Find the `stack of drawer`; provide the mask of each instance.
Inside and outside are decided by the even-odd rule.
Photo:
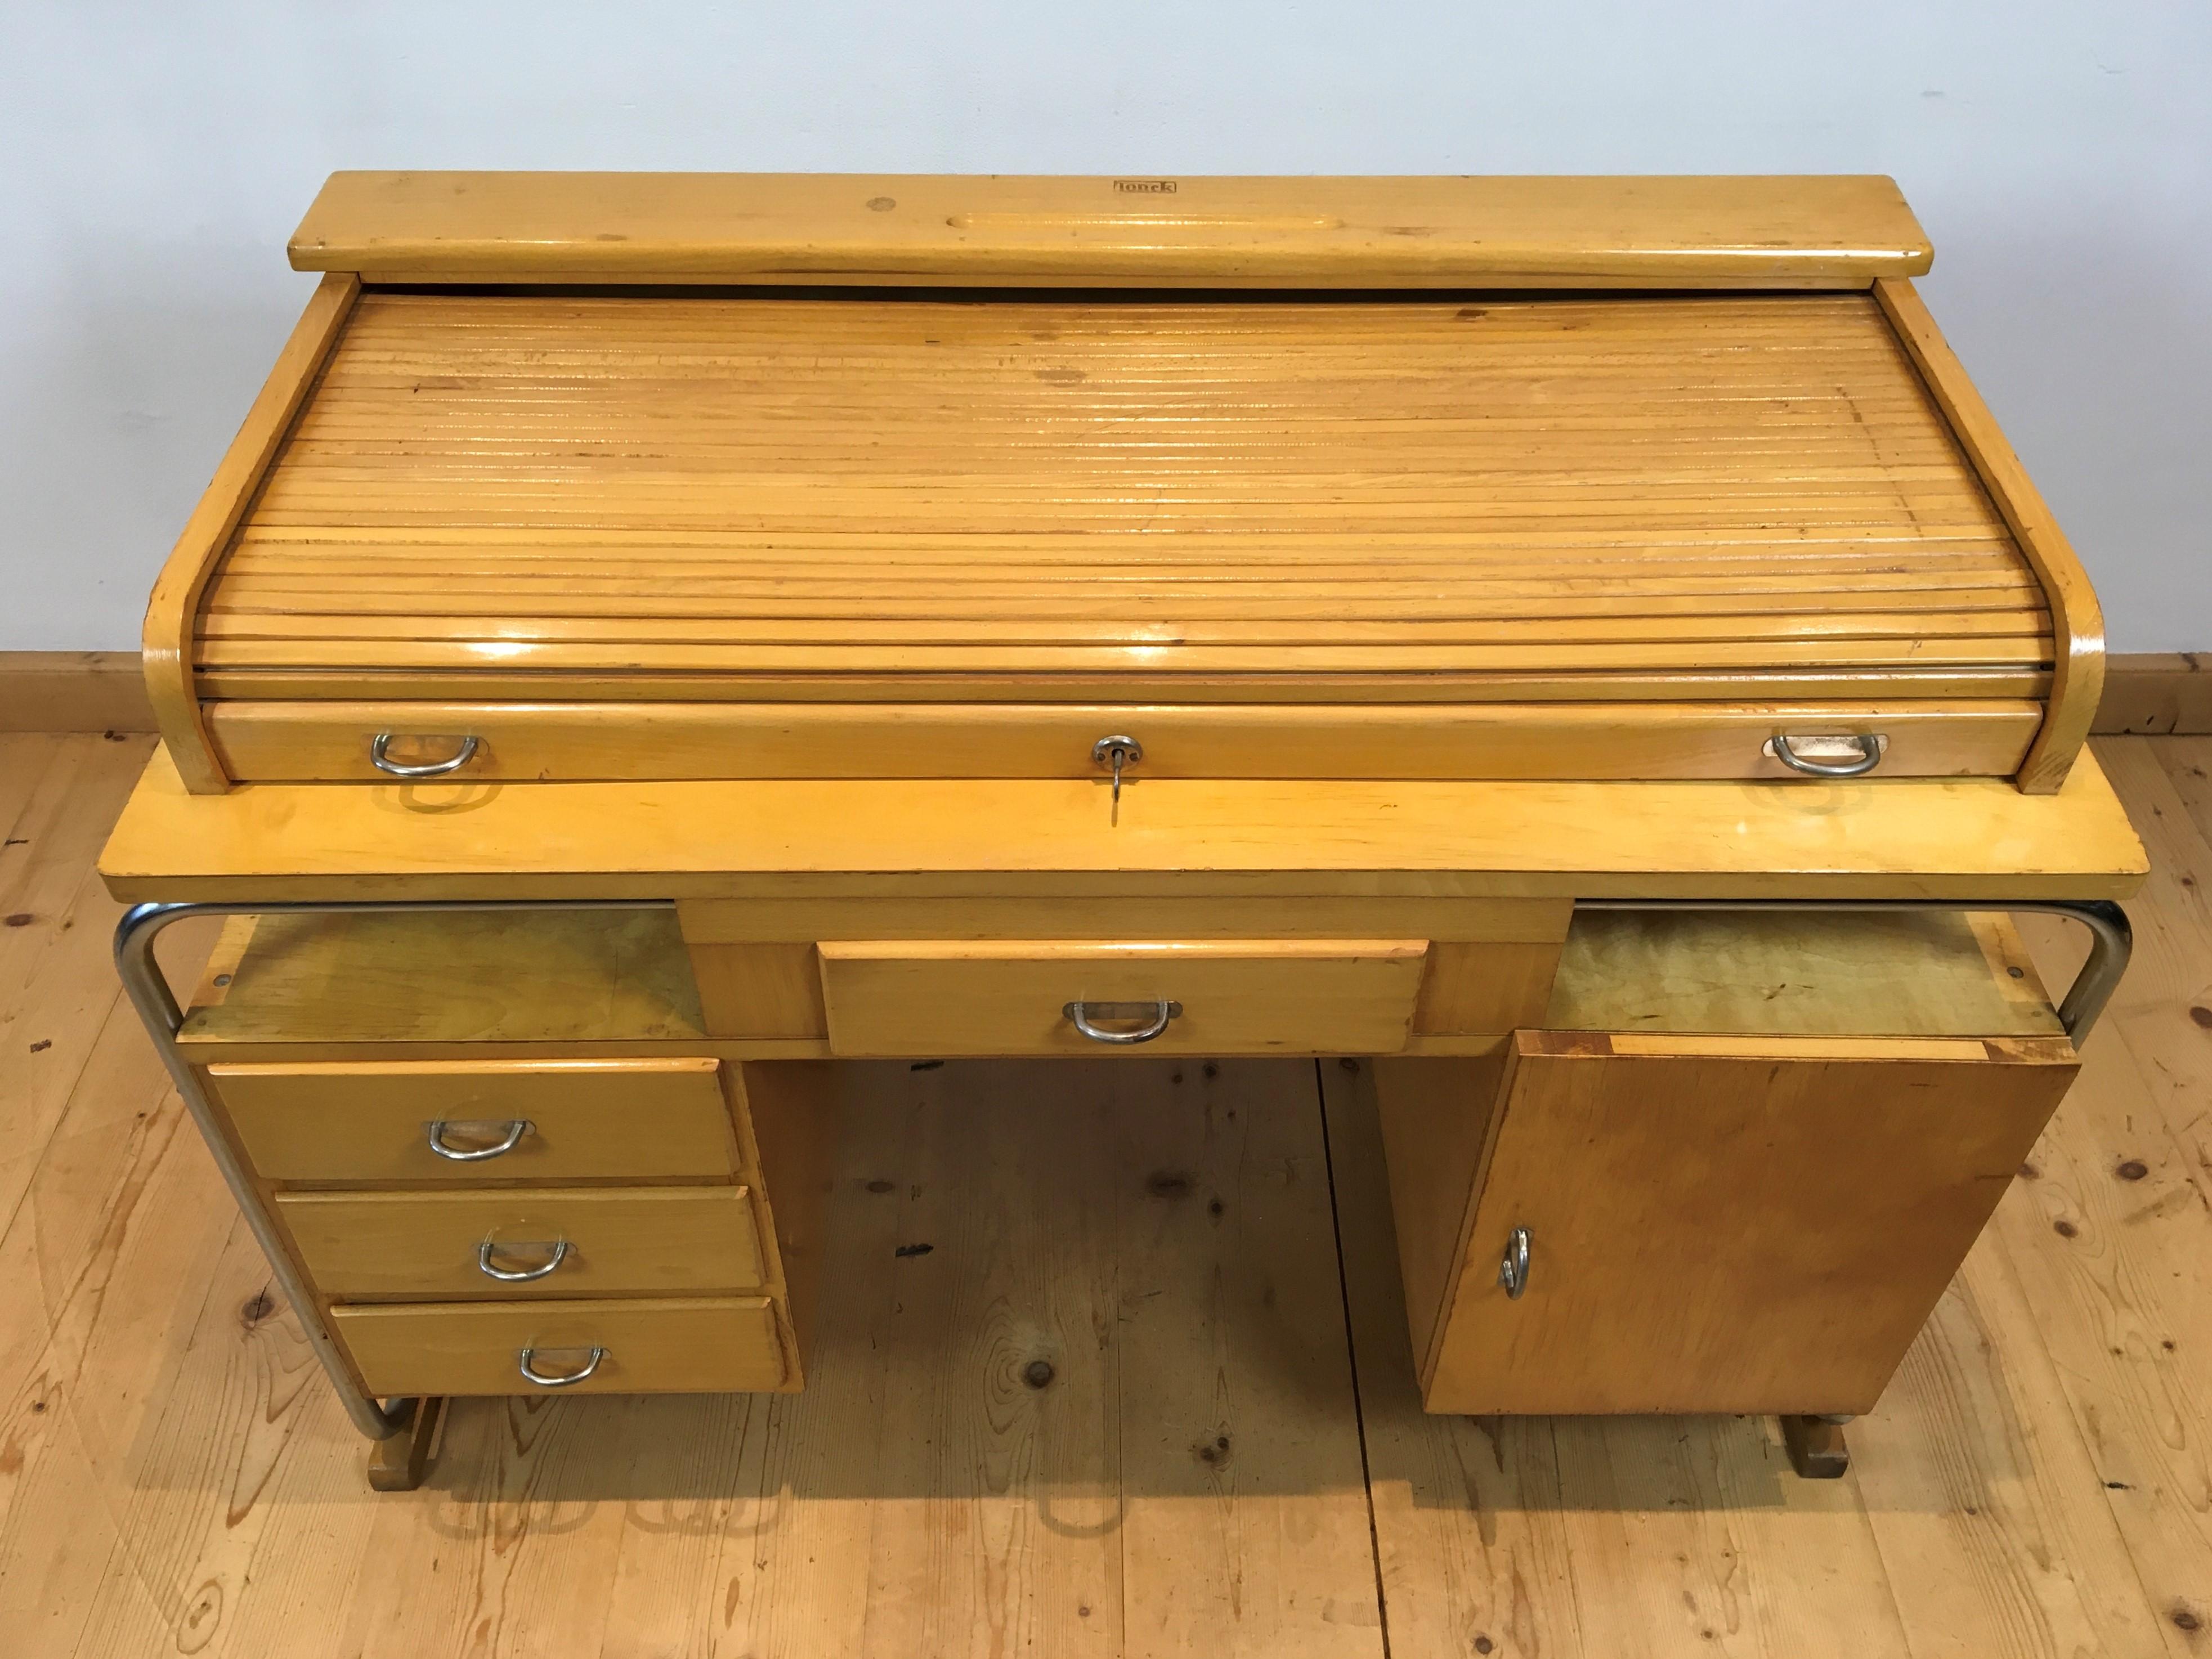
[[[547,1043],[471,1042],[470,1054],[526,1048],[530,1058],[455,1058],[448,1043],[382,1044],[373,1058],[337,1006],[316,1014],[308,998],[276,1011],[240,1004],[322,978],[302,966],[331,955],[338,925],[325,918],[263,924],[234,924],[209,973],[216,997],[197,1010],[188,1044],[197,1058],[243,1051],[254,1058],[210,1060],[202,1075],[321,1313],[370,1393],[383,1396],[513,1394],[553,1388],[623,1392],[795,1390],[802,1380],[789,1278],[766,1198],[756,1097],[773,1147],[799,1145],[827,1127],[785,1082],[817,1068],[748,1066],[669,1043],[624,1055],[546,1054]],[[468,918],[388,918],[386,943],[413,935],[429,956]],[[592,939],[553,918],[534,928],[547,950]],[[279,1042],[234,1040],[279,1016],[286,1022]],[[808,1182],[793,1168],[793,1209],[805,1209]],[[507,949],[518,925],[500,928]]]

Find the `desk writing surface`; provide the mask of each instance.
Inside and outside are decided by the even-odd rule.
[[[219,797],[190,796],[164,750],[151,760],[100,860],[103,878],[125,900],[796,896],[986,893],[1387,894],[1545,896],[2091,898],[2125,896],[2148,871],[2142,849],[2100,768],[2087,755],[2056,794],[2027,797],[2004,779],[1833,783],[1141,781],[1125,787],[1118,824],[1110,820],[1105,786],[1069,780],[796,780],[511,785],[248,785]]]

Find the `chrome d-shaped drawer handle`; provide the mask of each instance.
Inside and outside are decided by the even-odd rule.
[[[459,751],[446,760],[411,765],[390,759],[387,748],[398,734],[386,732],[375,734],[370,744],[370,760],[375,768],[389,775],[404,778],[434,777],[451,774],[467,765],[478,751],[481,739],[474,734],[460,737]]]
[[[533,1362],[537,1349],[526,1346],[520,1350],[518,1355],[520,1373],[526,1381],[540,1387],[559,1388],[580,1382],[594,1374],[609,1352],[605,1346],[594,1346],[589,1349],[588,1358],[580,1369],[563,1374],[544,1373],[536,1370]]]
[[[521,1139],[533,1131],[534,1126],[529,1120],[508,1121],[503,1139],[491,1145],[477,1148],[461,1148],[448,1145],[444,1139],[445,1132],[453,1126],[447,1121],[432,1121],[426,1126],[428,1147],[435,1155],[452,1161],[465,1162],[482,1161],[497,1158],[513,1151]]]
[[[1519,1300],[1527,1289],[1529,1276],[1531,1255],[1531,1235],[1527,1228],[1516,1226],[1510,1232],[1507,1247],[1500,1265],[1498,1282],[1506,1289],[1509,1299]]]
[[[478,1246],[477,1264],[480,1271],[489,1278],[503,1282],[527,1282],[546,1278],[560,1267],[571,1249],[568,1241],[524,1243],[486,1241]],[[521,1269],[501,1268],[494,1265],[493,1257],[501,1251],[541,1250],[550,1251],[550,1257],[539,1266]]]
[[[1064,1006],[1063,1013],[1080,1034],[1091,1041],[1110,1045],[1134,1045],[1154,1040],[1166,1031],[1170,1022],[1184,1012],[1179,1001],[1163,1000],[1149,1003],[1136,1003],[1071,1001]],[[1098,1019],[1126,1019],[1150,1017],[1147,1025],[1127,1030],[1107,1030],[1093,1022]]]
[[[1819,744],[1839,750],[1856,749],[1857,759],[1832,762],[1819,760],[1797,751],[1790,737],[1777,733],[1765,746],[1765,750],[1784,765],[1803,775],[1826,778],[1848,778],[1869,774],[1879,765],[1883,757],[1883,738],[1875,735],[1853,734],[1844,736],[1796,738],[1796,743]]]

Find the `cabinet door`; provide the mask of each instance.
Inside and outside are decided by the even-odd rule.
[[[1425,1401],[1431,1411],[1474,1413],[1863,1413],[1873,1406],[2078,1068],[2063,1039],[1876,1039],[1741,1037],[1516,1032],[1484,1123],[1460,1233],[1422,1356]],[[1499,1272],[1517,1229],[1526,1230],[1529,1259],[1523,1294],[1510,1297]]]

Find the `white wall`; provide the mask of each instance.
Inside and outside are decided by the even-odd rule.
[[[1929,299],[2078,545],[2105,597],[2115,650],[2212,647],[2212,591],[2203,500],[2212,453],[2212,5],[2203,0],[1870,0],[1846,6],[1755,0],[1665,7],[1620,0],[1464,0],[945,3],[677,4],[649,0],[337,4],[0,0],[0,648],[131,648],[146,589],[313,283],[285,268],[283,244],[326,171],[339,167],[539,167],[1122,172],[1887,172],[1899,178],[1938,248]]]

